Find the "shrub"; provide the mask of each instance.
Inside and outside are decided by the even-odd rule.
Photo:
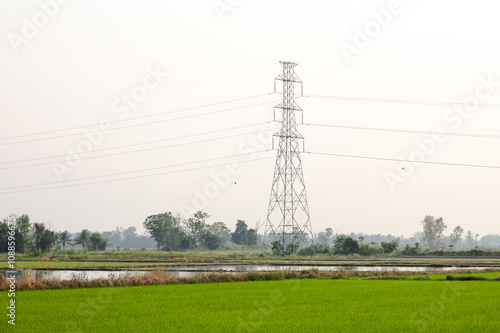
[[[404,255],[416,255],[422,252],[420,246],[421,245],[417,242],[414,247],[409,246],[411,245],[406,244],[405,248],[402,250],[401,254]]]
[[[303,248],[298,251],[298,255],[303,256],[312,256],[316,254],[320,254],[324,253],[327,254],[331,251],[330,250],[329,246],[324,244],[314,244],[310,246],[309,247]]]
[[[381,242],[381,246],[383,249],[384,253],[391,253],[395,251],[398,247],[398,243],[394,240],[390,242]]]
[[[360,254],[364,256],[369,256],[378,254],[382,252],[384,250],[379,248],[371,246],[368,244],[362,244],[360,247]]]
[[[447,275],[446,278],[446,280],[450,280],[465,281],[472,281],[477,280],[481,281],[488,280],[484,277],[480,276],[457,276]]]
[[[283,280],[283,274],[280,272],[268,272],[265,276],[265,280]]]
[[[264,280],[263,275],[258,273],[248,273],[246,276],[245,280],[250,281],[260,281]]]
[[[340,235],[333,241],[334,253],[337,254],[345,254],[343,255],[358,253],[359,251],[359,243],[351,237],[342,235]]]

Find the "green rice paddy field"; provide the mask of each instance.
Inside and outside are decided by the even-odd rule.
[[[302,279],[294,280],[130,287],[24,291],[15,293],[17,314],[15,330],[19,332],[500,332],[500,283],[495,281],[391,280],[361,280]],[[5,316],[1,327],[6,328]]]

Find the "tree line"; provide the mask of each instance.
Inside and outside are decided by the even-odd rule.
[[[448,228],[442,217],[435,217],[428,215],[421,221],[422,231],[415,233],[414,236],[408,238],[390,235],[369,235],[352,233],[349,235],[337,235],[333,236],[332,228],[326,228],[325,231],[318,232],[313,239],[314,245],[299,250],[297,254],[304,255],[309,255],[315,253],[352,254],[369,255],[374,255],[392,253],[399,249],[399,253],[403,255],[413,255],[438,252],[460,250],[464,252],[464,255],[475,255],[480,250],[500,248],[500,235],[489,234],[484,236],[479,239],[479,235],[469,230],[466,234],[462,226],[456,226],[447,236],[445,232]],[[272,249],[275,254],[286,254],[297,253],[292,251],[293,245],[289,244],[287,249],[283,249],[280,243],[275,242]]]
[[[235,232],[231,232],[224,222],[218,222],[208,223],[207,220],[210,216],[207,212],[201,211],[197,211],[193,215],[187,219],[183,219],[179,214],[175,215],[169,212],[148,216],[143,223],[143,226],[155,241],[157,250],[172,251],[199,249],[215,250],[230,242],[242,246],[255,246],[258,242],[258,238],[257,231],[248,227],[244,220],[237,220]]]
[[[49,229],[44,223],[31,223],[28,215],[24,214],[16,218],[15,229],[15,241],[17,253],[35,252],[46,252],[56,249],[61,249],[65,250],[67,245],[73,246],[81,245],[83,250],[100,251],[105,250],[108,246],[108,240],[104,239],[99,232],[94,232],[84,229],[73,237],[71,233],[66,230],[59,233]],[[8,236],[8,224],[7,219],[3,219],[0,223],[0,252],[7,252]]]
[[[236,227],[233,232],[222,222],[208,223],[210,215],[203,211],[198,211],[185,220],[180,215],[169,212],[148,216],[143,222],[146,233],[138,236],[136,227],[123,228],[119,227],[112,231],[94,232],[84,229],[74,234],[68,231],[56,232],[47,227],[44,223],[32,223],[27,213],[16,218],[16,249],[17,253],[30,252],[39,252],[78,247],[86,251],[102,251],[110,247],[120,248],[154,248],[165,251],[208,250],[227,249],[236,247],[256,247],[262,239],[255,229],[249,228],[244,220],[237,220]],[[422,229],[411,237],[387,235],[369,235],[365,234],[333,235],[333,228],[328,228],[313,235],[309,242],[310,246],[296,242],[288,244],[284,247],[278,240],[270,245],[272,252],[279,255],[297,254],[306,255],[319,253],[374,255],[393,252],[397,250],[404,255],[420,254],[430,250],[449,251],[491,249],[500,247],[500,235],[486,235],[480,238],[478,234],[471,231],[466,231],[460,226],[455,226],[449,234],[444,233],[448,228],[442,217],[434,217],[427,214],[421,222]],[[0,222],[0,252],[7,252],[8,223],[6,218]]]
[[[16,253],[22,253],[45,252],[53,250],[80,247],[85,251],[103,251],[112,246],[118,248],[155,248],[166,251],[198,250],[202,249],[213,250],[236,245],[246,247],[253,247],[258,244],[259,236],[256,230],[251,228],[242,220],[237,221],[234,233],[222,222],[208,223],[209,214],[199,210],[191,218],[183,219],[179,214],[175,215],[169,212],[148,216],[142,224],[148,233],[144,235],[138,235],[136,227],[123,228],[119,227],[111,231],[93,232],[85,228],[76,233],[71,233],[67,230],[60,232],[51,231],[44,223],[32,223],[28,215],[24,214],[16,218],[15,231]],[[8,252],[8,223],[6,218],[0,221],[0,252]]]

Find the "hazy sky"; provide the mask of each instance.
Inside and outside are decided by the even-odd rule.
[[[499,136],[500,108],[479,108],[475,105],[500,105],[500,50],[498,4],[492,1],[266,1],[262,0],[144,1],[12,1],[0,2],[0,216],[28,213],[33,221],[44,222],[57,230],[109,230],[119,226],[140,226],[147,216],[167,211],[181,212],[187,207],[206,210],[214,221],[223,221],[233,230],[237,219],[245,219],[250,226],[266,218],[275,157],[269,135],[278,129],[273,123],[273,108],[282,96],[273,93],[273,79],[281,72],[280,60],[297,62],[296,73],[304,82],[304,95],[295,101],[303,108],[304,123],[328,125],[403,130],[399,132],[306,125],[298,127],[306,139],[305,151],[355,156],[493,166],[489,168],[435,164],[411,165],[396,161],[302,154],[313,231],[331,227],[336,231],[412,235],[425,215],[443,216],[449,232],[457,225],[479,234],[500,233],[500,206],[498,202],[500,175],[500,138],[419,133],[431,131]],[[313,95],[337,96],[333,98],[319,98]]]

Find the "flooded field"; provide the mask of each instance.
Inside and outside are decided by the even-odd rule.
[[[212,265],[210,266],[179,266],[164,268],[160,269],[175,276],[182,277],[192,277],[198,274],[208,273],[212,272],[237,274],[254,271],[264,272],[289,270],[300,271],[314,268],[323,271],[361,271],[365,272],[370,271],[395,271],[416,272],[437,271],[448,272],[458,270],[481,270],[495,267],[428,267],[406,266],[303,266],[277,265]],[[136,276],[146,274],[152,270],[49,270],[27,269],[19,269],[16,274],[18,280],[29,276],[38,280],[45,279],[53,279],[69,280],[75,277],[81,278],[89,280],[114,278],[126,276]],[[0,273],[5,275],[7,271],[0,271]]]

